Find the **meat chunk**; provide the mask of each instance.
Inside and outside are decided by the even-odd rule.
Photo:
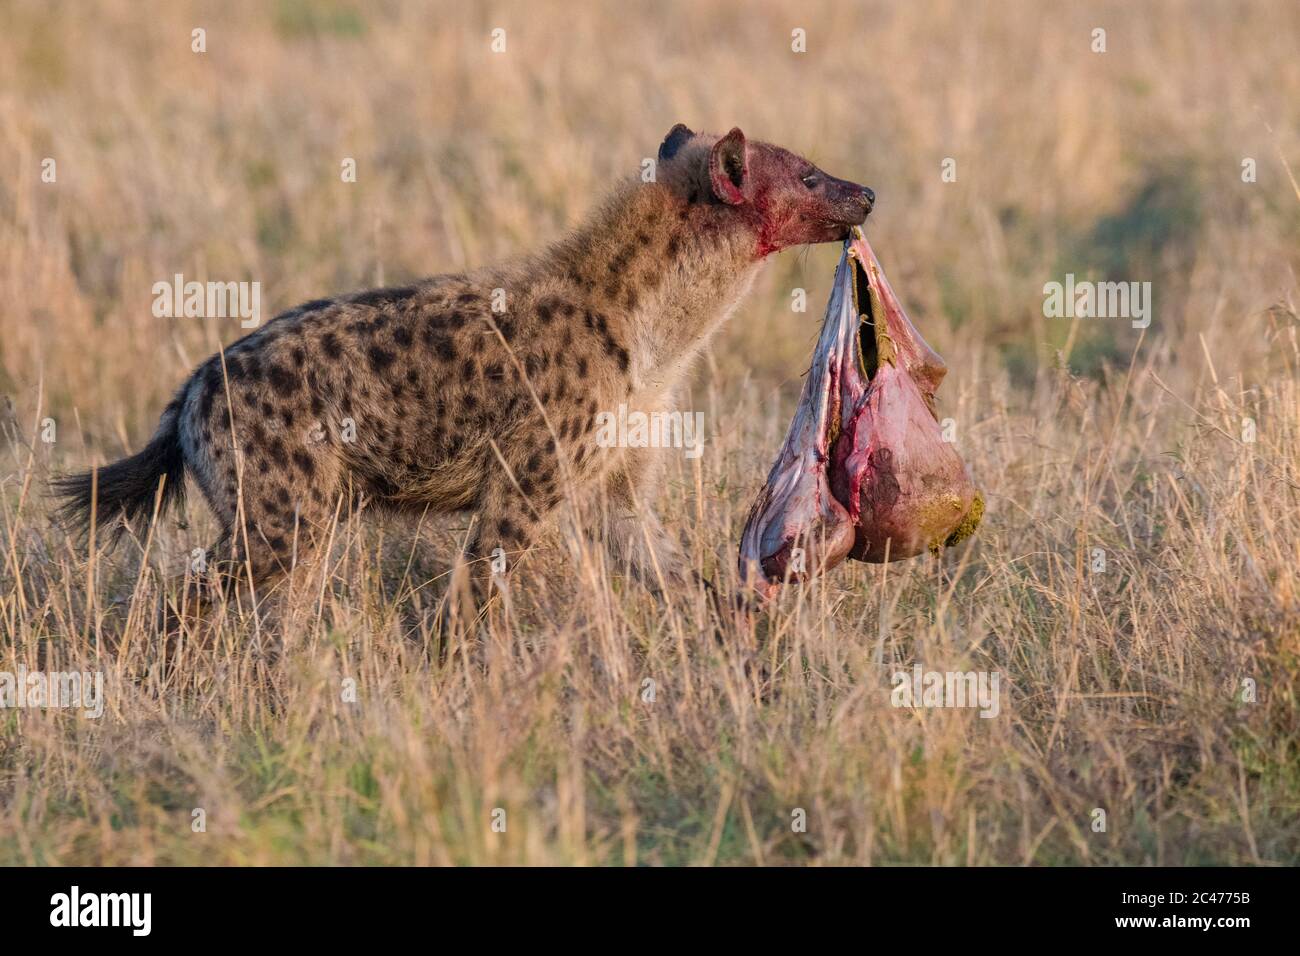
[[[824,572],[848,557],[875,563],[902,559],[955,544],[972,533],[983,512],[983,501],[953,443],[945,441],[935,410],[935,394],[947,368],[908,320],[865,237],[857,229],[845,244],[810,371],[785,443],[750,513],[739,551],[742,578],[767,595],[784,580],[798,580]]]

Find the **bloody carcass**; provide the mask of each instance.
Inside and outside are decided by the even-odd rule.
[[[805,579],[824,572],[848,557],[875,563],[902,559],[956,544],[973,533],[983,513],[983,501],[954,444],[946,440],[935,410],[935,394],[947,367],[911,324],[860,229],[855,230],[843,249],[823,327],[795,415],[778,457],[749,515],[740,546],[741,578],[769,596],[782,581]]]

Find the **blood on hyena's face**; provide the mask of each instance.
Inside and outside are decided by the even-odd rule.
[[[757,256],[802,244],[845,240],[853,226],[862,224],[875,203],[872,189],[827,174],[804,158],[775,145],[748,140],[738,128],[721,137],[696,134],[680,124],[669,133],[659,151],[660,163],[668,165],[669,181],[675,183],[689,202],[702,202],[729,207],[737,221],[743,223],[755,233]]]

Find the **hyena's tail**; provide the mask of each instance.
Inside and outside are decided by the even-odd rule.
[[[149,443],[137,454],[90,471],[56,477],[51,483],[53,494],[63,501],[57,512],[64,522],[84,537],[92,525],[105,531],[111,542],[116,542],[127,525],[152,518],[157,503],[157,513],[161,516],[169,507],[183,503],[185,461],[178,431],[184,388],[162,413],[158,428]]]

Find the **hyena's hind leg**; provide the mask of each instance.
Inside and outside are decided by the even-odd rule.
[[[286,504],[276,490],[255,503],[246,500],[235,522],[208,548],[191,551],[186,571],[177,577],[174,593],[175,606],[164,610],[169,629],[180,623],[198,624],[218,602],[247,601],[249,610],[270,598],[290,595],[296,586],[307,582],[319,568],[341,502],[335,488],[332,503],[322,490],[323,503],[314,501],[309,493],[306,507],[291,496]],[[246,488],[245,497],[254,491]]]
[[[223,537],[224,553],[217,555],[227,581],[226,588],[245,586],[260,598],[289,578],[290,585],[315,568],[328,541],[341,504],[340,496],[343,492],[340,463],[326,456],[310,459],[304,457],[302,464],[312,461],[309,475],[302,468],[292,475],[250,475],[247,469],[237,490],[238,506],[236,515]]]
[[[190,452],[195,477],[223,527],[223,536],[207,558],[209,582],[216,581],[219,592],[228,598],[236,588],[250,591],[259,598],[287,576],[299,577],[299,571],[313,567],[329,537],[346,487],[345,469],[337,453],[333,436],[319,427],[297,435],[285,418],[268,419],[246,404],[248,422],[237,417],[231,429],[224,408],[213,414],[210,428],[199,432],[200,440]]]

